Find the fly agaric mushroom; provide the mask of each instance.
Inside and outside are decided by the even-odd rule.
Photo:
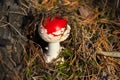
[[[39,28],[38,31],[41,37],[44,41],[48,42],[48,51],[46,55],[46,60],[47,58],[46,62],[48,63],[52,61],[53,59],[57,58],[59,54],[61,49],[60,46],[60,42],[65,40],[69,36],[70,30],[71,29],[69,25],[68,25],[66,20],[62,18],[56,17],[55,16],[52,20],[50,17],[48,17]]]

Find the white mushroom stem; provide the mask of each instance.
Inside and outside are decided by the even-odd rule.
[[[48,45],[48,52],[46,56],[47,60],[48,63],[52,61],[53,59],[57,58],[58,54],[59,56],[60,50],[60,43],[58,42],[50,42]]]

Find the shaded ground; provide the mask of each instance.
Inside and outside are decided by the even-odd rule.
[[[119,80],[120,78],[120,4],[119,0],[113,1],[115,0],[88,0],[90,1],[84,0],[60,0],[62,1],[54,0],[0,0],[0,80],[79,80],[77,79],[86,80],[114,80],[112,79]],[[68,21],[68,23],[72,28],[70,36],[67,40],[60,44],[65,47],[60,56],[62,56],[65,58],[65,62],[61,64],[56,65],[52,63],[47,65],[44,61],[44,52],[43,54],[44,48],[48,44],[42,40],[39,36],[37,30],[38,32],[38,27],[43,19],[48,16],[58,16],[66,18]]]

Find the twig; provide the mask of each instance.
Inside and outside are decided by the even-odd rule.
[[[120,52],[108,52],[102,51],[98,51],[97,54],[98,54],[106,56],[115,57],[119,57],[120,59]]]
[[[4,21],[0,21],[1,22],[5,23],[11,26],[19,35],[23,40],[28,41],[28,39],[19,32],[13,25],[8,22]]]
[[[21,34],[13,25],[8,22],[4,21],[1,21],[0,19],[0,22],[2,22],[6,24],[6,25],[10,25],[19,35],[24,41],[28,41],[29,39]],[[39,44],[31,40],[31,41],[37,45],[37,46],[41,47]]]
[[[15,14],[24,15],[24,16],[28,14],[21,13],[19,12],[9,11],[10,14]]]
[[[20,8],[22,11],[23,9],[24,14],[27,15],[27,14],[26,10],[21,7]]]
[[[3,24],[5,25],[1,25],[0,28],[3,27],[7,26],[9,24]]]
[[[119,5],[120,1],[118,0],[117,1],[117,5],[116,3],[117,6],[115,7],[119,8]]]

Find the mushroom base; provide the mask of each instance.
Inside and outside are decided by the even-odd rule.
[[[48,46],[48,51],[46,57],[47,60],[45,61],[48,63],[52,61],[53,59],[57,58],[58,54],[59,56],[60,50],[60,43],[58,42],[51,42],[53,43],[49,43]]]

